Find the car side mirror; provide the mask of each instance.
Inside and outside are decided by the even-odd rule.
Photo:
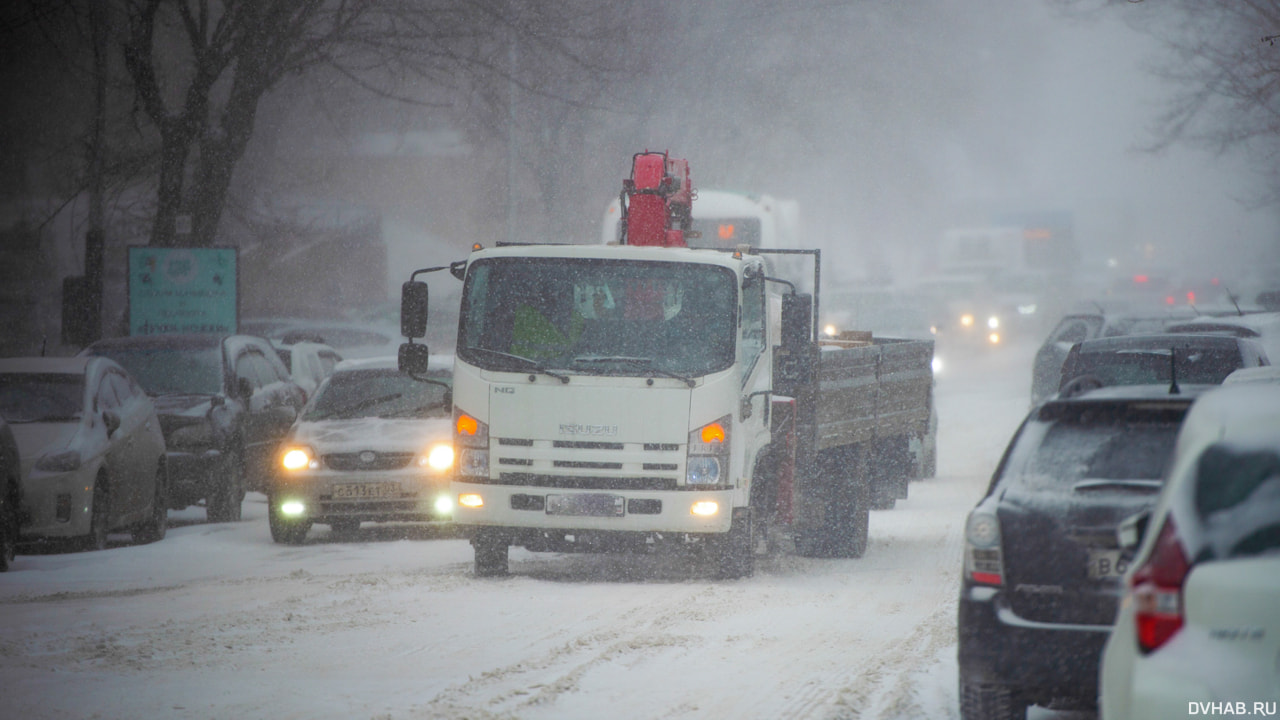
[[[400,372],[410,375],[425,375],[428,371],[430,360],[430,353],[427,345],[422,343],[404,343],[399,346],[398,357],[398,365]]]
[[[246,401],[253,395],[253,387],[251,382],[246,378],[240,377],[236,379],[235,390],[236,396],[241,399]]]
[[[1117,541],[1122,553],[1131,557],[1141,544],[1150,520],[1151,514],[1149,510],[1125,518],[1119,525],[1116,532]]]
[[[428,321],[429,291],[428,285],[424,282],[411,280],[402,284],[401,307],[401,334],[407,338],[420,338],[425,336]]]
[[[122,421],[120,415],[115,410],[105,410],[102,416],[108,437],[112,436],[117,432],[121,425]]]

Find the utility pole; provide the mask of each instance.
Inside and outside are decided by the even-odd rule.
[[[506,238],[509,243],[516,242],[516,217],[517,213],[515,180],[516,168],[516,112],[515,107],[517,90],[515,75],[517,70],[518,54],[517,40],[518,36],[515,20],[515,0],[508,0],[507,5],[509,19],[508,26],[508,105],[506,155],[506,180],[507,192],[506,215]]]

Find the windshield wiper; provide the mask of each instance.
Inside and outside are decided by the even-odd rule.
[[[692,389],[697,384],[692,378],[653,366],[653,359],[643,357],[586,355],[573,358],[573,363],[608,363],[615,362],[639,366],[656,374],[671,378],[680,380]]]
[[[491,356],[516,360],[524,363],[537,372],[561,380],[561,382],[566,384],[570,381],[568,376],[548,370],[542,362],[526,357],[480,347],[469,347],[468,351],[484,353]]]
[[[356,413],[362,410],[387,402],[398,399],[403,396],[401,393],[394,393],[368,399],[340,407],[312,418],[317,420],[332,419],[350,419],[352,413]]]

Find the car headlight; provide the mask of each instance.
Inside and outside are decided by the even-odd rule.
[[[839,331],[836,325],[832,324],[826,324],[823,328],[823,332],[826,336],[833,337],[837,335]]]
[[[285,448],[280,457],[280,464],[286,471],[299,471],[309,469],[320,469],[320,460],[312,448],[305,446],[290,446]]]
[[[960,322],[962,326],[967,327],[971,327],[974,323],[974,315],[966,313],[960,317]]]
[[[433,446],[420,462],[437,471],[443,471],[452,467],[454,460],[454,450],[451,444],[442,443]]]
[[[68,450],[61,452],[42,456],[34,465],[35,469],[45,472],[68,472],[76,470],[80,467],[82,459],[78,450]]]
[[[992,315],[987,320],[987,327],[993,330],[998,329],[1000,325],[1000,321],[999,317]]]

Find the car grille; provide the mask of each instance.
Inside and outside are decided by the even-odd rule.
[[[325,465],[332,470],[348,472],[359,471],[384,471],[401,469],[409,465],[416,454],[409,452],[373,452],[370,456],[365,453],[332,453],[324,456]]]

